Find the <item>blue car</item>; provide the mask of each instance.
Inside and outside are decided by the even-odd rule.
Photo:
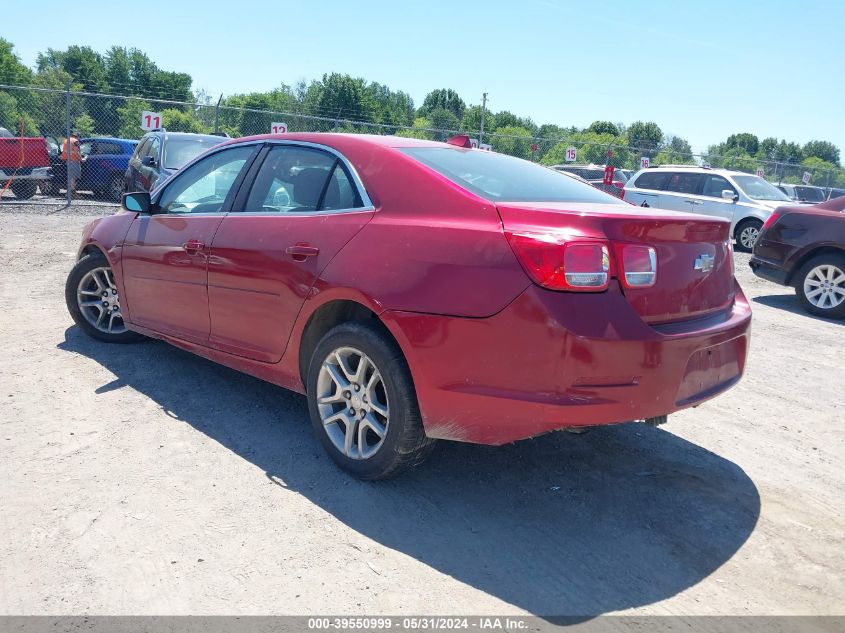
[[[91,191],[97,196],[113,201],[119,201],[124,189],[124,175],[128,167],[129,160],[138,144],[137,140],[104,137],[80,139],[81,151],[84,159],[82,165],[81,178],[77,183],[77,191]],[[50,188],[49,194],[58,195],[66,186],[67,178],[65,165],[56,151],[56,156],[52,164],[54,176]]]

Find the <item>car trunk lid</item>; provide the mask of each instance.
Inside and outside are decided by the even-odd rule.
[[[609,242],[612,262],[611,272],[628,301],[645,322],[655,324],[698,318],[728,309],[734,302],[733,257],[729,236],[729,222],[721,219],[668,211],[645,210],[626,204],[529,203],[509,202],[496,204],[505,230],[508,234],[555,235],[567,240],[596,240]],[[654,285],[647,287],[626,287],[619,276],[623,274],[618,250],[624,243],[653,247],[656,253],[657,271]]]

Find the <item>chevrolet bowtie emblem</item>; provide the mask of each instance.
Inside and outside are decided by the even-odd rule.
[[[714,256],[707,254],[701,254],[694,262],[694,269],[699,270],[705,273],[712,271],[714,264]]]

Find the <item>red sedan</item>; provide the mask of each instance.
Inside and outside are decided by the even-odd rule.
[[[65,291],[69,310],[80,328],[98,340],[120,342],[151,336],[308,396],[312,425],[327,451],[340,466],[365,479],[382,479],[422,460],[437,438],[496,445],[570,426],[597,425],[660,417],[711,398],[736,384],[745,368],[751,312],[734,277],[728,222],[721,219],[637,208],[553,170],[509,156],[414,139],[342,134],[290,134],[244,138],[225,143],[202,155],[152,192],[126,194],[123,211],[88,225]]]

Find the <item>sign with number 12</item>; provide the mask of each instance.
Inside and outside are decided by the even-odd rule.
[[[158,112],[147,111],[143,111],[141,117],[141,127],[144,131],[148,131],[162,128],[162,114]]]

